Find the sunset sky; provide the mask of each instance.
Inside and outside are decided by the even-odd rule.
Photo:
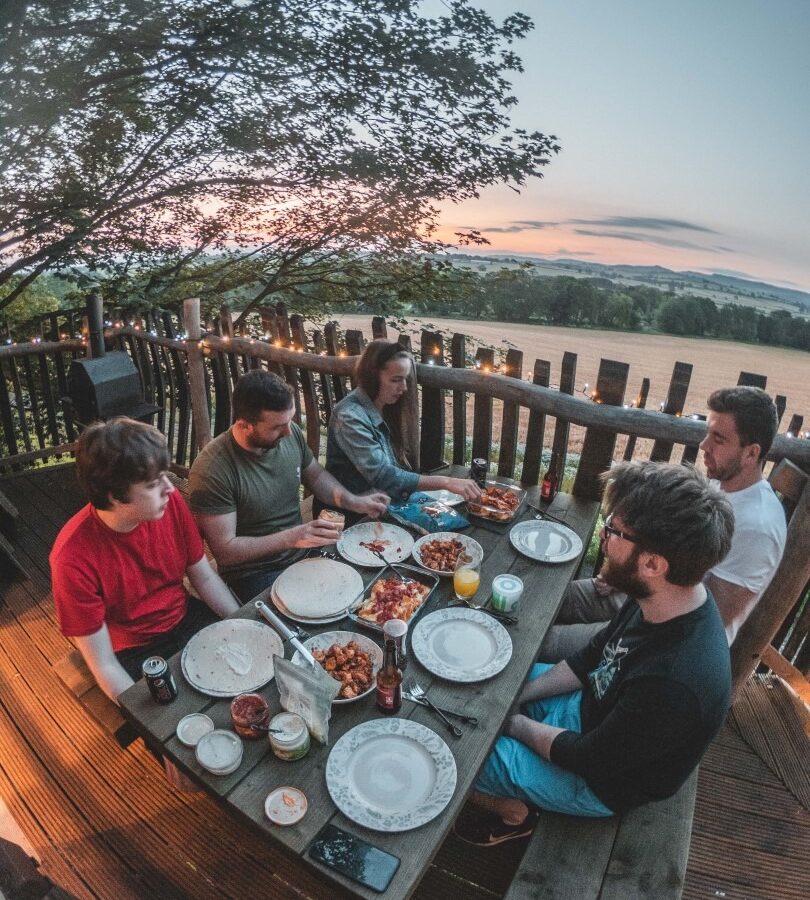
[[[518,104],[513,113],[514,125],[557,135],[563,150],[545,170],[545,178],[527,185],[519,195],[506,188],[487,190],[479,200],[443,208],[441,236],[449,239],[457,228],[479,228],[492,243],[485,252],[580,258],[596,262],[661,265],[678,270],[715,271],[810,290],[810,0],[584,0],[476,0],[496,18],[518,10],[532,16],[536,29],[517,48],[526,70],[513,78]]]

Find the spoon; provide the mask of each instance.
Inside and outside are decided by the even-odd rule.
[[[258,731],[274,734],[284,733],[282,729],[272,728],[268,725],[252,724],[250,726],[251,729]]]

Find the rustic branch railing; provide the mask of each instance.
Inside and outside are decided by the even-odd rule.
[[[419,460],[422,472],[441,467],[447,459],[462,465],[473,455],[494,456],[499,476],[514,477],[523,456],[519,477],[525,484],[536,484],[542,474],[544,445],[549,445],[564,460],[569,451],[572,426],[586,429],[572,490],[578,495],[597,499],[601,488],[597,477],[616,456],[670,459],[681,444],[681,461],[695,461],[706,423],[681,415],[692,367],[677,362],[663,411],[644,410],[650,383],[646,378],[632,408],[624,406],[628,366],[618,361],[602,360],[594,394],[598,402],[575,395],[576,354],[564,353],[559,389],[549,388],[551,362],[535,360],[530,381],[523,381],[523,354],[511,350],[497,375],[493,350],[478,350],[475,368],[468,368],[466,336],[456,333],[447,343],[441,334],[425,331],[421,335],[416,375],[419,390],[412,390],[406,430],[411,459]],[[316,457],[323,451],[324,433],[333,406],[349,390],[356,355],[366,343],[361,331],[351,331],[342,336],[333,323],[307,334],[302,316],[288,316],[283,306],[260,311],[257,336],[235,336],[227,308],[202,332],[197,302],[189,301],[184,324],[167,312],[127,313],[125,325],[115,324],[104,331],[107,346],[128,351],[138,369],[147,401],[161,407],[156,424],[167,436],[174,463],[187,468],[212,433],[219,433],[230,424],[230,396],[236,379],[249,369],[264,366],[287,380],[295,394],[296,416]],[[68,337],[64,340],[0,346],[0,434],[5,453],[0,459],[0,473],[68,452],[77,432],[59,398],[67,395],[66,371],[73,358],[87,354],[86,340]],[[779,434],[770,452],[769,460],[788,459],[810,472],[810,441]],[[810,638],[793,628],[789,641],[794,661],[810,668]],[[773,609],[767,625],[754,632],[746,652],[746,665],[761,652],[760,636],[771,629]],[[387,335],[386,323],[378,317],[371,323],[374,337]],[[795,608],[795,623],[808,632],[808,615]],[[741,372],[740,383],[764,382],[763,376]],[[628,435],[624,450],[617,451],[617,436]],[[555,418],[554,433],[546,435],[547,417]],[[50,334],[59,335],[59,322],[53,319]],[[411,346],[408,336],[399,336],[404,347]],[[637,445],[639,438],[652,442],[651,447]],[[784,412],[787,400],[780,396],[778,406]],[[803,417],[793,413],[791,427]]]

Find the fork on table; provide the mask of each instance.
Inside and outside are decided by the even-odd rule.
[[[461,737],[463,733],[462,729],[452,723],[447,717],[444,711],[435,705],[429,698],[425,692],[417,682],[413,678],[409,678],[404,685],[403,695],[412,701],[428,707],[438,715],[443,721],[449,730],[457,737]],[[450,715],[458,715],[451,712]],[[464,717],[468,719],[472,717]]]

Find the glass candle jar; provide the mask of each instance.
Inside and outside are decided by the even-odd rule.
[[[280,759],[287,761],[293,761],[304,757],[310,749],[310,737],[306,723],[302,717],[294,713],[282,712],[273,717],[270,723],[269,739],[274,754]]]

